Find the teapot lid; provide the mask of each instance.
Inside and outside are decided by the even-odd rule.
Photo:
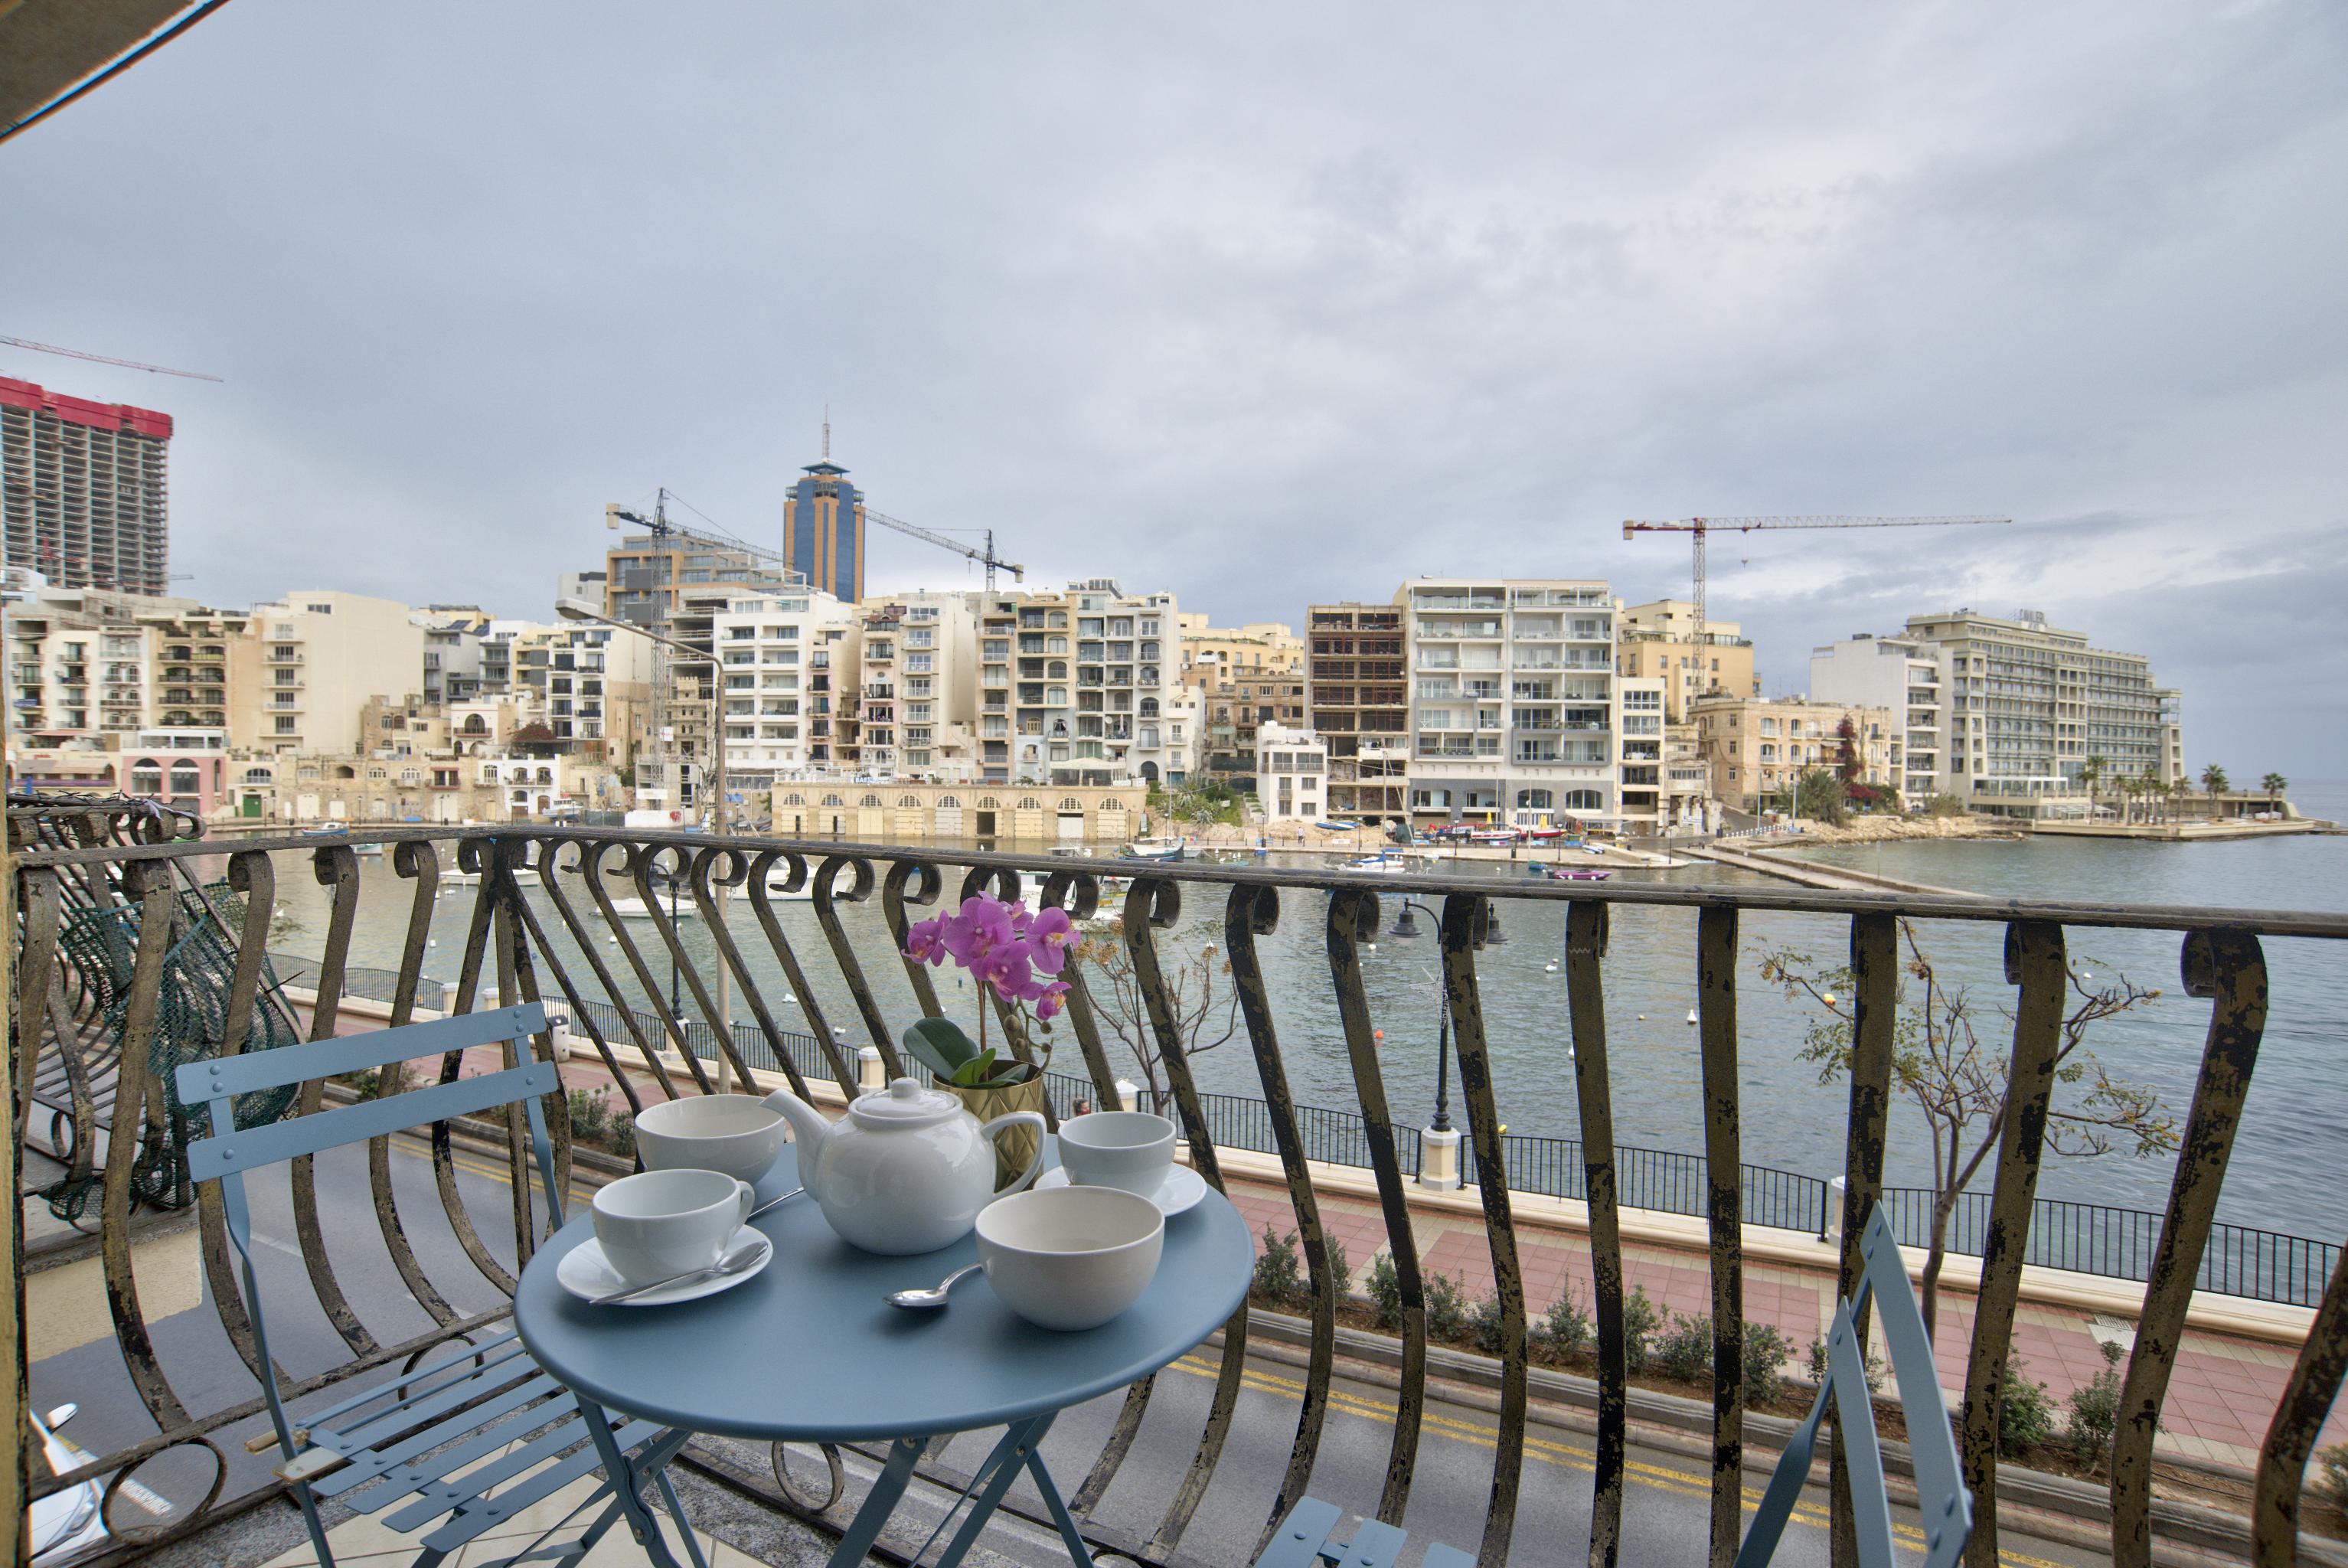
[[[953,1095],[932,1088],[926,1088],[911,1077],[901,1077],[891,1081],[886,1090],[864,1094],[850,1103],[850,1116],[860,1125],[896,1128],[916,1127],[943,1120],[962,1111],[962,1102]]]

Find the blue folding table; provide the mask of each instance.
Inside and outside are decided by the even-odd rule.
[[[973,1237],[928,1255],[886,1258],[859,1251],[834,1236],[810,1199],[796,1199],[754,1222],[775,1242],[776,1256],[760,1274],[732,1289],[692,1302],[654,1307],[588,1306],[556,1282],[559,1260],[592,1233],[591,1215],[566,1225],[531,1259],[513,1302],[520,1339],[546,1370],[592,1406],[676,1429],[753,1440],[821,1443],[890,1441],[890,1456],[832,1556],[831,1568],[859,1565],[906,1490],[928,1439],[1002,1425],[1008,1429],[973,1480],[970,1509],[937,1568],[955,1568],[1022,1470],[1031,1476],[1078,1568],[1092,1560],[1037,1448],[1058,1412],[1148,1377],[1197,1347],[1226,1322],[1245,1295],[1254,1260],[1249,1230],[1229,1201],[1210,1191],[1192,1211],[1169,1220],[1162,1264],[1144,1297],[1107,1326],[1071,1335],[1039,1329],[1013,1315],[981,1277],[962,1283],[942,1312],[907,1313],[882,1301],[895,1288],[931,1285],[977,1257]],[[762,1195],[797,1185],[794,1149],[759,1185]],[[613,1451],[605,1461],[630,1469],[620,1493],[634,1497],[633,1460]]]

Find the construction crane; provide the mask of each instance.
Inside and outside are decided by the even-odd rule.
[[[974,548],[934,531],[879,512],[867,506],[864,514],[867,520],[906,535],[958,553],[984,566],[986,590],[991,593],[995,588],[995,573],[998,566],[1010,572],[1015,581],[1024,582],[1025,569],[1020,565],[998,559],[994,551],[994,534],[992,529],[962,531],[983,533],[983,548]]]
[[[23,349],[148,372],[221,383],[222,377],[206,373],[186,371],[31,341],[13,336],[0,335],[0,343]]]
[[[1624,521],[1623,536],[1627,541],[1643,532],[1684,532],[1693,536],[1694,639],[1699,646],[1707,645],[1706,538],[1713,531],[1749,532],[1758,531],[1996,525],[2011,523],[2012,518],[1974,515],[1905,517],[1797,515],[1793,516],[1694,518],[1673,521]]]
[[[712,525],[696,528],[670,521],[666,511],[668,493],[664,487],[657,490],[655,507],[649,517],[620,503],[607,503],[605,510],[607,528],[618,530],[623,522],[644,528],[658,539],[676,537],[745,554],[757,559],[788,566],[789,562],[782,553],[747,542]]]

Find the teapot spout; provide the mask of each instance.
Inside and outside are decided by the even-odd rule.
[[[816,1189],[821,1148],[832,1124],[816,1109],[786,1089],[777,1089],[762,1102],[784,1116],[790,1126],[797,1147],[798,1172],[801,1182],[812,1191]]]

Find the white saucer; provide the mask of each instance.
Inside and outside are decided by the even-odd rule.
[[[746,1227],[728,1242],[727,1252],[739,1243],[744,1231],[760,1245],[759,1256],[742,1271],[727,1275],[705,1277],[650,1291],[611,1305],[629,1307],[663,1305],[690,1301],[727,1290],[757,1276],[772,1260],[775,1249],[770,1240],[753,1227]],[[564,1256],[557,1266],[557,1282],[582,1300],[591,1300],[627,1288],[628,1282],[610,1264],[597,1239],[591,1237]]]
[[[1208,1191],[1207,1183],[1196,1171],[1187,1166],[1178,1164],[1170,1167],[1159,1190],[1149,1196],[1163,1215],[1170,1217],[1185,1212],[1197,1204]],[[1071,1185],[1071,1179],[1064,1167],[1055,1167],[1039,1176],[1034,1183],[1035,1190],[1049,1190]]]

